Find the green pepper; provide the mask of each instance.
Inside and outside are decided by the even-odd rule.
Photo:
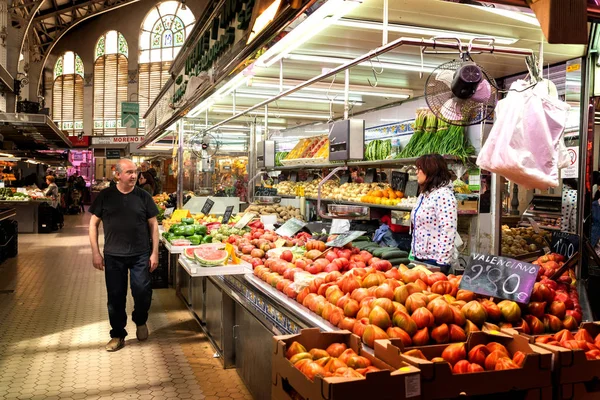
[[[188,236],[187,239],[190,240],[191,244],[193,245],[197,245],[201,244],[203,237],[199,235],[191,235],[193,236]]]
[[[207,227],[204,225],[194,225],[195,229],[195,234],[199,235],[203,235],[203,236],[207,234]]]
[[[183,226],[177,226],[172,232],[174,235],[179,236],[184,236],[185,234],[185,227]]]
[[[212,243],[212,238],[213,240],[212,236],[208,235],[206,235],[202,240],[202,244],[205,244]]]
[[[169,231],[169,232],[174,233],[176,229],[182,225],[183,224],[176,223],[178,224],[174,224],[170,226]]]
[[[193,218],[182,218],[181,221],[183,224],[189,225],[193,225],[195,221]]]
[[[182,227],[184,232],[183,235],[186,236],[190,236],[195,234],[195,230],[193,226],[191,225],[186,225]]]

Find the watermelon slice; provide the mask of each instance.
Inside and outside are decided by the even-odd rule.
[[[195,258],[198,263],[204,266],[210,267],[219,266],[223,265],[227,260],[229,258],[229,254],[225,250],[221,250],[212,248],[197,248],[193,249]]]
[[[186,248],[183,253],[185,257],[191,260],[195,260],[194,250],[196,249],[192,248]]]

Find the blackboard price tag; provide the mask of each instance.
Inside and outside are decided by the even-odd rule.
[[[406,198],[410,197],[414,197],[418,196],[419,186],[417,181],[408,181],[406,185],[404,194]]]
[[[234,207],[235,206],[227,206],[222,219],[221,223],[223,224],[227,224],[229,221],[233,211]]]
[[[237,229],[241,229],[245,227],[250,221],[256,217],[256,214],[246,212],[243,216],[234,226]]]
[[[376,181],[376,169],[372,168],[366,170],[364,181],[366,183],[372,183]]]
[[[570,259],[579,249],[579,243],[580,239],[578,235],[564,232],[553,231],[551,241],[551,248],[552,252],[557,253],[563,256],[567,259]]]
[[[326,243],[326,246],[331,247],[342,247],[351,242],[355,239],[365,234],[367,231],[348,231],[338,235],[335,239],[331,241]]]
[[[396,171],[392,171],[391,184],[392,189],[398,191],[404,192],[408,181],[408,174],[404,172]]]
[[[298,176],[296,171],[292,171],[294,172],[291,172],[289,180],[291,181],[289,182],[297,182],[297,180]]]
[[[459,286],[460,289],[468,290],[486,296],[490,296],[510,300],[524,304],[528,303],[535,283],[540,266],[504,257],[476,253],[472,253]]]
[[[201,213],[205,215],[208,215],[210,212],[214,204],[214,201],[209,198],[208,198],[205,203],[201,210]]]
[[[290,238],[303,228],[307,224],[302,221],[295,218],[291,218],[286,222],[274,232],[281,236],[290,237]]]

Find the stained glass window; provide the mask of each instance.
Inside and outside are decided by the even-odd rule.
[[[71,135],[76,135],[83,130],[83,85],[84,67],[81,59],[76,53],[68,51],[62,54],[56,62],[54,70],[54,78],[52,97],[52,118],[60,129]]]
[[[190,10],[177,1],[165,1],[152,7],[143,22],[140,33],[140,46],[138,87],[140,108],[140,115],[144,115],[169,78],[169,70],[171,65],[192,29],[195,23],[194,15]],[[140,128],[139,133],[144,134],[146,129]],[[140,120],[140,126],[144,127],[144,121]]]
[[[102,56],[112,54],[122,54],[126,57],[128,57],[128,47],[127,42],[124,36],[119,32],[113,30],[107,32],[99,38],[96,47],[95,56],[95,60]]]

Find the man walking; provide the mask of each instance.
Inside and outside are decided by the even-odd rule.
[[[137,167],[131,160],[122,159],[117,162],[115,170],[117,184],[101,191],[89,210],[92,214],[89,229],[89,234],[93,257],[93,267],[99,270],[104,270],[108,297],[108,310],[110,323],[112,328],[110,332],[111,339],[106,346],[106,351],[116,351],[124,346],[124,339],[127,335],[125,328],[127,323],[126,304],[128,272],[131,271],[130,283],[134,304],[132,318],[137,327],[136,332],[137,339],[141,341],[148,339],[147,319],[152,297],[151,278],[150,274],[158,265],[158,245],[159,241],[157,216],[158,210],[151,196],[144,190],[136,186],[137,178]],[[98,226],[102,220],[105,239],[104,258],[100,252],[98,241]]]

